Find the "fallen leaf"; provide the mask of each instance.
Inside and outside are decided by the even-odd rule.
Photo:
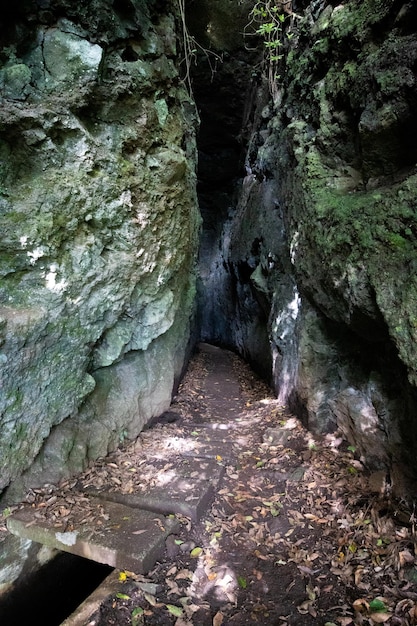
[[[247,582],[245,578],[241,576],[238,576],[237,579],[240,588],[245,589],[247,588]]]
[[[260,552],[259,550],[254,550],[254,555],[258,558],[262,560],[269,560],[268,557],[267,557],[261,553]]]
[[[403,567],[405,564],[414,562],[414,558],[408,550],[404,550],[399,553],[399,559],[400,567]]]
[[[166,607],[171,614],[177,617],[181,617],[183,614],[183,610],[182,608],[175,605],[167,604]]]
[[[175,579],[187,579],[192,580],[193,576],[193,572],[191,570],[187,569],[182,569],[176,574]]]
[[[131,614],[131,620],[132,626],[140,626],[143,624],[143,620],[144,610],[140,607],[134,608]]]
[[[305,601],[297,607],[297,610],[302,614],[308,614],[311,602],[308,600],[306,601]]]
[[[145,598],[151,606],[156,606],[157,602],[155,597],[152,595],[148,593],[144,593],[144,596]]]
[[[204,550],[200,547],[195,547],[192,551],[191,549],[190,556],[194,558],[195,558],[201,555],[203,551]]]
[[[174,594],[179,595],[182,593],[178,586],[176,582],[172,580],[166,579],[166,582],[169,588],[169,590],[167,594],[168,595]]]
[[[314,589],[309,585],[307,585],[306,588],[306,592],[310,600],[313,601],[316,599],[316,594],[315,589]]]
[[[383,623],[387,621],[392,617],[391,613],[380,612],[376,612],[371,614],[370,618],[372,622],[377,623]]]
[[[220,611],[219,610],[213,618],[212,626],[220,626],[223,624],[223,620],[224,616],[222,612]]]
[[[364,599],[358,599],[353,602],[353,607],[356,612],[363,613],[367,612],[369,610],[369,606],[368,602]]]
[[[386,612],[387,608],[385,604],[380,598],[376,598],[369,603],[369,611],[373,613],[376,612]]]

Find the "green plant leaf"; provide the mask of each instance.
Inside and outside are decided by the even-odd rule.
[[[143,625],[143,617],[144,611],[141,607],[137,607],[132,611],[131,616],[131,620],[132,626],[139,626]]]
[[[203,551],[204,550],[200,547],[195,547],[192,551],[191,549],[190,556],[192,557],[196,557],[200,556]]]
[[[126,600],[130,600],[130,596],[126,594],[122,593],[117,593],[116,596],[119,599]]]
[[[280,507],[271,506],[270,510],[271,514],[273,517],[277,517],[280,513],[281,512]]]
[[[177,617],[181,617],[183,615],[183,611],[181,607],[175,606],[176,605],[167,604],[166,606],[169,612],[173,615]]]
[[[247,582],[245,578],[241,576],[238,576],[237,579],[238,583],[240,588],[245,589],[247,588]]]
[[[144,613],[144,609],[141,607],[136,607],[132,612],[132,617],[137,617],[135,616],[142,615]]]
[[[387,608],[383,601],[377,598],[373,600],[372,600],[369,605],[370,612],[386,612]]]

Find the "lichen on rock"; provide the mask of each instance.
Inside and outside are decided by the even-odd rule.
[[[2,388],[0,428],[1,490],[9,486],[8,500],[18,497],[23,487],[48,479],[52,481],[81,469],[92,459],[114,448],[126,436],[135,437],[150,418],[166,409],[185,359],[194,305],[194,267],[198,241],[199,217],[195,195],[195,119],[192,103],[179,76],[175,24],[176,6],[168,3],[164,14],[151,2],[91,2],[77,8],[62,0],[45,13],[33,1],[24,16],[18,9],[9,18],[19,25],[13,42],[9,31],[3,33],[0,129],[1,176],[0,193],[2,236],[0,247],[0,339]]]

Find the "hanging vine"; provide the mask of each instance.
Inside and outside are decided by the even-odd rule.
[[[286,44],[294,35],[290,28],[286,27],[287,19],[291,22],[290,26],[292,26],[295,18],[302,17],[292,12],[292,0],[288,0],[285,2],[274,0],[259,0],[252,9],[249,15],[250,20],[245,30],[245,35],[260,36],[263,38],[265,71],[273,98],[275,99],[279,90],[279,83],[283,69]]]
[[[212,74],[215,72],[217,62],[222,61],[222,57],[214,51],[206,49],[198,43],[194,36],[191,35],[188,29],[186,21],[186,0],[177,0],[178,4],[181,22],[183,54],[183,63],[185,67],[183,81],[186,84],[190,94],[192,94],[192,89],[191,70],[192,64],[197,62],[197,54],[199,50],[204,54],[208,61]]]

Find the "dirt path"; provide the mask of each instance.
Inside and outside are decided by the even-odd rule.
[[[336,433],[322,438],[315,438],[273,398],[269,390],[238,357],[230,353],[202,343],[169,410],[139,438],[96,463],[82,475],[59,486],[51,494],[51,487],[28,494],[27,502],[39,513],[55,516],[67,524],[73,524],[77,495],[92,487],[98,489],[114,485],[117,492],[128,495],[158,488],[158,481],[167,481],[183,464],[195,482],[199,477],[207,488],[207,478],[199,475],[198,467],[209,467],[214,485],[222,477],[211,504],[202,496],[202,517],[196,508],[192,517],[180,516],[179,535],[167,537],[165,556],[146,577],[120,570],[121,591],[109,595],[85,626],[279,626],[337,626],[385,624],[409,626],[417,623],[417,576],[414,525],[414,515],[404,504],[392,501],[380,475],[367,476],[353,449]],[[183,512],[192,501],[181,488],[180,497],[184,492]]]
[[[132,625],[218,626],[269,625],[337,625],[386,623],[410,625],[417,623],[417,597],[413,523],[398,523],[398,509],[382,494],[371,493],[364,469],[346,443],[336,434],[316,441],[296,419],[286,413],[244,363],[230,353],[204,345],[193,361],[172,407],[156,426],[141,436],[142,445],[156,447],[168,437],[184,441],[193,436],[205,442],[204,450],[226,468],[223,482],[208,513],[197,525],[183,517],[181,532],[168,543],[166,558],[145,578],[126,573],[125,595],[109,598],[89,626]]]

